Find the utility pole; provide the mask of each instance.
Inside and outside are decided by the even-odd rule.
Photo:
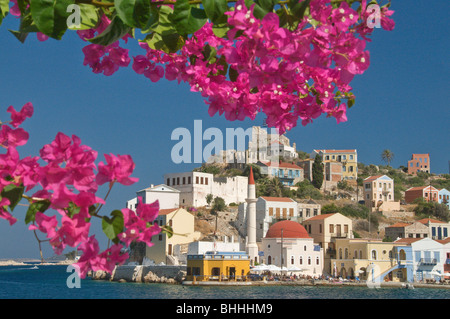
[[[281,249],[280,258],[281,256],[280,262],[281,268],[282,270],[283,264],[283,227],[281,230]]]

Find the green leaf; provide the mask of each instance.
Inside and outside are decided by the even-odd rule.
[[[214,25],[217,24],[222,24],[227,22],[227,17],[224,13],[229,10],[228,3],[227,5],[227,0],[202,0],[202,3],[205,10],[207,16]]]
[[[21,201],[24,190],[24,186],[17,186],[13,184],[9,184],[2,189],[1,196],[3,198],[8,198],[10,202],[10,203],[9,207],[12,212],[17,205],[20,201]]]
[[[67,210],[67,215],[71,218],[75,215],[79,213],[80,211],[80,207],[79,207],[72,202],[69,202],[69,204]]]
[[[168,238],[171,238],[172,237],[174,233],[172,227],[171,227],[167,225],[166,225],[162,228],[162,232],[166,234]]]
[[[24,43],[28,35],[28,33],[8,29],[8,31],[14,35],[21,43]]]
[[[227,33],[230,29],[229,25],[227,23],[223,23],[221,24],[213,25],[212,29],[214,34],[218,37],[223,38],[225,38],[227,34]]]
[[[114,16],[114,17],[108,27],[99,35],[89,40],[92,43],[103,45],[103,46],[107,46],[117,41],[127,34],[131,31],[131,27],[127,26],[123,22],[118,16]]]
[[[112,219],[106,216],[105,215],[102,219],[102,229],[106,236],[110,239],[115,243],[119,243],[119,239],[116,237],[119,233],[123,232],[124,224],[124,220],[122,212],[119,210],[115,210],[111,212]]]
[[[265,11],[268,12],[272,12],[274,8],[274,7],[278,2],[278,0],[256,0],[255,3]]]
[[[125,24],[131,27],[142,28],[146,26],[148,21],[151,17],[151,6],[150,1],[146,0],[114,0],[115,8],[118,15]]]
[[[3,20],[3,18],[4,18],[8,15],[9,11],[9,0],[0,0],[0,26]]]
[[[170,21],[174,24],[176,29],[179,34],[184,36],[193,33],[198,30],[206,23],[207,19],[206,15],[205,10],[197,8],[189,4],[189,0],[177,0],[174,5],[174,9],[173,13],[169,17]]]
[[[72,22],[69,15],[68,22],[68,29],[73,30],[86,30],[91,29],[96,27],[99,21],[98,8],[92,5],[88,4],[81,3],[77,5],[79,9],[80,19],[80,24],[78,25]]]
[[[309,8],[310,2],[312,0],[289,0],[288,5],[289,8],[293,16],[299,19],[299,20],[303,19],[304,16],[307,8]]]
[[[229,76],[231,81],[234,82],[237,80],[239,73],[234,68],[230,67],[229,70]]]
[[[51,204],[49,200],[40,200],[42,201],[38,201],[31,203],[27,211],[25,219],[25,223],[27,224],[35,221],[35,216],[37,212],[39,212],[43,213],[49,208],[50,204]]]
[[[32,0],[30,5],[32,17],[39,31],[53,38],[60,40],[64,34],[67,29],[67,19],[70,14],[67,10],[67,8],[70,4],[74,4],[74,0]]]

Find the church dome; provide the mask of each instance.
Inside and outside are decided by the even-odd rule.
[[[292,221],[288,220],[284,220],[276,223],[271,226],[267,232],[265,238],[281,238],[281,232],[283,232],[283,238],[311,238],[306,230],[302,225],[297,222]]]

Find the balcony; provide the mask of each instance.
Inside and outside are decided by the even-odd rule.
[[[328,234],[332,237],[337,238],[346,238],[348,237],[348,233],[346,232],[335,232]]]
[[[425,265],[435,265],[437,264],[437,260],[434,258],[421,258],[419,261],[420,264]]]

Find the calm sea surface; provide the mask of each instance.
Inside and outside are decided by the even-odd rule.
[[[439,289],[417,288],[413,290],[396,288],[371,289],[364,287],[324,287],[282,286],[227,287],[194,287],[178,285],[156,284],[120,283],[87,279],[81,280],[81,288],[68,288],[67,281],[72,272],[67,272],[67,266],[55,265],[42,266],[38,265],[38,269],[33,269],[34,264],[23,266],[0,266],[0,299],[281,299],[407,299],[450,299],[450,289]]]

